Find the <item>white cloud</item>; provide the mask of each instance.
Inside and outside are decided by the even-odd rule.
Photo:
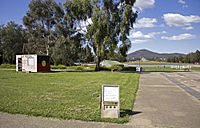
[[[146,39],[137,39],[132,41],[134,43],[142,43],[150,41]]]
[[[129,37],[129,38],[140,39],[152,39],[156,37],[157,35],[161,35],[167,33],[166,31],[158,32],[153,32],[146,34],[144,34],[140,31],[135,31],[137,32],[132,32]]]
[[[140,31],[133,32],[133,30],[128,38],[134,43],[140,43],[147,42],[151,40],[156,38],[157,35],[159,35],[167,33],[166,31],[158,32],[153,32],[146,34],[144,34]]]
[[[180,27],[186,27],[187,29],[187,26],[189,30],[190,29],[192,28],[191,24],[194,23],[200,23],[200,16],[191,15],[189,16],[184,16],[180,14],[168,13],[166,14],[164,14],[163,17],[166,24],[171,27],[173,26]]]
[[[187,3],[183,0],[179,0],[178,3],[182,4],[186,4]]]
[[[136,0],[135,7],[142,11],[145,9],[154,7],[155,1],[156,0]]]
[[[192,30],[194,28],[191,26],[187,26],[189,27],[185,27],[182,29],[188,30]]]
[[[178,4],[179,2],[182,6],[182,8],[187,8],[188,6],[184,0],[178,0]]]
[[[151,36],[147,34],[148,35],[143,34],[141,31],[137,31],[137,32],[132,33],[131,37],[132,35],[132,38],[141,39],[148,39],[153,38]]]
[[[134,28],[148,28],[155,27],[155,23],[157,23],[157,20],[154,18],[142,18],[138,20],[134,26],[136,27]]]
[[[152,32],[147,34],[153,38],[155,38],[155,36],[164,34],[168,33],[165,31],[161,31],[163,32]]]
[[[190,34],[186,33],[184,34],[183,34],[172,36],[162,36],[161,39],[172,40],[186,40],[195,38],[195,35]]]

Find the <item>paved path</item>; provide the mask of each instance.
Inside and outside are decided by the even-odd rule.
[[[131,128],[133,127],[127,124],[123,125],[122,125],[106,123],[90,122],[79,121],[73,120],[62,120],[50,118],[37,117],[33,117],[24,115],[18,115],[20,114],[15,115],[4,113],[0,113],[0,128]]]
[[[200,73],[145,73],[141,75],[140,81],[140,85],[136,99],[134,111],[136,114],[132,116],[130,122],[127,124],[122,125],[106,123],[85,122],[81,121],[67,120],[63,120],[48,118],[36,117],[32,117],[24,115],[14,115],[0,112],[0,128],[200,128],[200,100],[180,87],[175,84],[180,83],[197,92],[197,96],[200,91]],[[176,81],[171,80],[175,79]]]
[[[134,111],[141,112],[141,114],[136,115],[131,119],[131,123],[132,123],[138,128],[156,128],[154,127],[163,128],[200,128],[200,100],[190,94],[183,89],[176,85],[177,83],[169,79],[176,79],[175,75],[178,75],[178,73],[145,73],[147,74],[142,74],[140,80],[140,87],[138,91],[137,99],[136,99]],[[196,75],[191,78],[193,79],[197,79],[197,78],[200,74],[194,74],[192,75]],[[198,81],[193,82],[196,86],[200,86],[200,80],[198,83],[194,83]],[[181,78],[183,79],[179,79],[179,83],[183,82],[181,81],[185,78]],[[183,84],[188,87],[190,85],[188,84]],[[186,76],[190,76],[189,72]],[[188,79],[187,77],[184,79]]]

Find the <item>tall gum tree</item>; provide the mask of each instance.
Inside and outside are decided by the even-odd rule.
[[[131,43],[127,36],[129,35],[129,31],[133,28],[133,24],[135,21],[137,17],[137,12],[134,12],[132,8],[133,8],[135,1],[136,0],[66,0],[65,4],[66,15],[71,18],[69,20],[73,20],[75,25],[77,26],[81,26],[80,22],[87,22],[89,18],[93,22],[91,23],[86,26],[85,34],[88,43],[95,55],[96,59],[96,66],[95,70],[100,70],[100,62],[107,56],[111,56],[117,53],[120,54],[125,57],[128,50],[131,46]]]
[[[50,47],[54,41],[56,37],[54,31],[56,26],[60,21],[62,18],[64,14],[63,9],[62,11],[62,6],[56,3],[55,1],[51,0],[32,0],[29,5],[29,9],[27,13],[23,18],[23,22],[27,29],[29,36],[29,42],[27,43],[32,43],[32,45],[31,49],[34,49],[35,47],[35,51],[32,52],[35,52],[49,55]]]

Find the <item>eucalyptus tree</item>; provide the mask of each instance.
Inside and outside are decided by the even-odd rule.
[[[51,0],[32,0],[29,5],[29,9],[27,13],[23,18],[23,22],[26,27],[29,34],[29,38],[28,42],[31,47],[28,47],[31,52],[33,52],[45,54],[49,55],[50,49],[50,47],[54,45],[54,43],[57,38],[57,36],[55,30],[56,24],[60,22],[61,21],[64,14],[63,9],[62,11],[62,6],[56,3],[55,1]]]
[[[117,53],[120,54],[125,57],[128,50],[131,46],[131,43],[127,36],[129,35],[129,31],[133,28],[133,24],[135,21],[137,17],[137,13],[134,12],[132,8],[133,8],[135,1],[136,0],[66,0],[65,4],[66,16],[70,18],[68,20],[74,21],[71,24],[79,29],[82,29],[84,26],[80,23],[84,23],[87,24],[85,30],[84,30],[80,30],[84,32],[87,39],[87,45],[89,45],[94,53],[96,57],[96,70],[100,70],[100,61],[107,57],[108,56],[112,56]],[[87,23],[90,19],[93,23]]]
[[[55,63],[56,64],[61,64],[70,65],[75,62],[78,58],[78,54],[80,50],[81,46],[82,34],[77,32],[74,25],[72,18],[73,17],[69,15],[65,15],[65,10],[64,12],[63,7],[61,4],[57,4],[55,1],[51,0],[32,0],[29,5],[29,9],[26,15],[23,19],[24,24],[26,27],[28,31],[29,37],[28,44],[26,45],[26,49],[28,49],[29,53],[34,53],[45,54],[50,55]]]

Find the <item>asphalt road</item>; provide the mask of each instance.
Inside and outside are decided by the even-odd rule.
[[[156,72],[152,73],[145,73],[141,75],[140,82],[140,87],[138,91],[137,99],[136,99],[134,111],[140,112],[140,114],[136,115],[131,119],[131,123],[135,126],[141,128],[180,128],[200,128],[200,100],[192,94],[188,93],[186,90],[178,85],[181,84],[190,89],[193,90],[199,94],[200,92],[199,88],[200,86],[200,81],[196,80],[199,79],[200,73],[187,72],[177,73],[163,73]]]

